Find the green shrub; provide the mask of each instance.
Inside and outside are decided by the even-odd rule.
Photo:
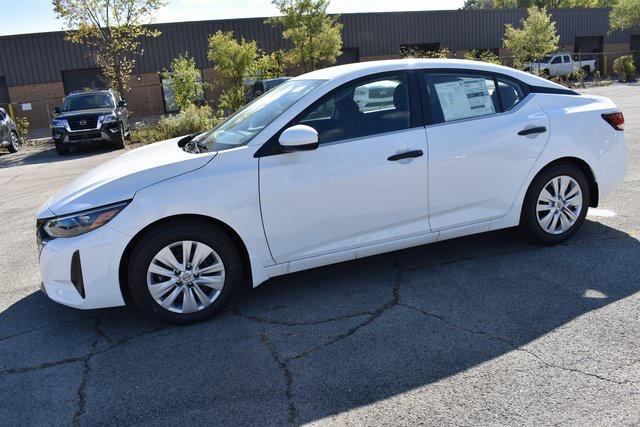
[[[501,62],[499,58],[496,54],[489,50],[477,50],[476,49],[467,51],[464,55],[464,59],[471,60],[486,62],[494,64],[501,65]]]
[[[15,121],[16,129],[18,133],[18,137],[23,141],[27,139],[28,132],[29,130],[30,124],[27,118],[25,117],[16,117]]]
[[[203,132],[211,129],[216,125],[217,121],[213,114],[212,109],[208,106],[199,107],[190,105],[175,116],[162,117],[156,124],[140,124],[135,127],[132,132],[132,142],[147,144],[194,133]]]
[[[615,73],[619,76],[619,80],[624,81],[635,80],[636,76],[636,70],[633,61],[633,57],[630,55],[626,55],[615,59],[613,62],[613,69]]]

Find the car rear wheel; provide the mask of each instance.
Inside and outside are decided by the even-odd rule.
[[[169,222],[149,233],[134,247],[128,268],[128,280],[131,297],[138,307],[147,314],[166,322],[174,324],[188,324],[206,320],[214,316],[230,302],[240,288],[242,279],[240,258],[234,244],[226,234],[212,225],[204,223],[185,223]]]
[[[11,141],[9,146],[8,147],[9,152],[14,153],[15,153],[19,150],[21,145],[20,140],[15,132],[11,131]]]
[[[524,202],[522,218],[522,225],[534,239],[544,244],[557,244],[565,241],[574,235],[583,224],[588,210],[590,193],[587,178],[579,168],[571,164],[564,163],[550,167],[538,175],[531,184]]]
[[[70,146],[68,144],[60,143],[56,142],[55,144],[56,150],[59,155],[65,155],[69,154],[70,150]]]

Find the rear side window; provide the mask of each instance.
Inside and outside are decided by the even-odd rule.
[[[508,111],[521,101],[524,97],[523,91],[519,86],[515,84],[501,79],[497,79],[498,85],[499,96],[502,103],[503,111]]]
[[[563,56],[564,60],[564,63],[568,63],[571,62],[571,59],[569,55],[565,55]]]
[[[445,122],[482,116],[490,115],[500,111],[498,96],[493,78],[486,77],[480,75],[476,76],[467,74],[462,75],[454,74],[433,74],[426,75],[430,101],[433,114],[436,122]]]
[[[466,72],[456,73],[432,72],[434,73],[425,73],[426,84],[433,122],[438,123],[487,116],[497,113],[509,111],[525,98],[525,93],[520,85],[510,79]]]

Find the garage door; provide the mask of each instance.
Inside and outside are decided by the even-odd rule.
[[[588,55],[591,54],[599,54],[603,52],[603,36],[588,36],[584,37],[575,37],[574,53],[581,53],[581,59],[597,59],[598,68],[602,74],[604,70],[603,65],[603,55]]]
[[[71,70],[62,72],[63,84],[66,95],[74,91],[107,89],[107,87],[104,78],[100,69],[85,69],[83,70]]]
[[[632,35],[630,41],[630,47],[633,52],[634,58],[634,62],[637,71],[640,71],[640,35]]]
[[[9,97],[8,88],[6,83],[6,79],[4,77],[0,77],[0,106],[6,105],[9,104]]]

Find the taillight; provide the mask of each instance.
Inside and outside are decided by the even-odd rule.
[[[622,112],[614,112],[616,113],[602,114],[602,118],[610,124],[613,128],[617,130],[622,131],[624,130],[624,117]]]

